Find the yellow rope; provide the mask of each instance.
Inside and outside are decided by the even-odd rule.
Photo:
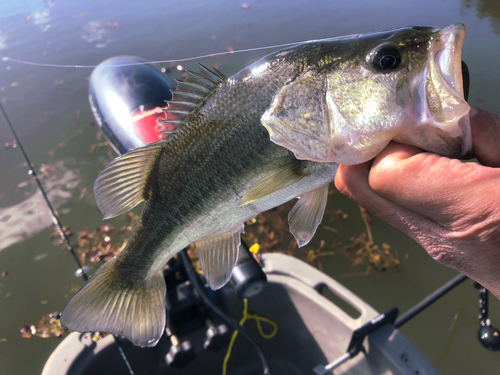
[[[259,332],[263,338],[268,339],[273,338],[276,334],[278,329],[277,324],[273,321],[267,318],[254,314],[248,314],[248,303],[247,299],[244,299],[244,305],[243,316],[239,323],[240,326],[243,326],[247,319],[253,319],[256,321]],[[233,346],[236,338],[239,332],[235,330],[232,335],[226,355],[224,359],[223,366],[223,370],[222,375],[226,375],[227,369],[227,364],[230,357]],[[273,331],[269,334],[265,334],[262,328],[261,322],[265,322],[273,326]]]

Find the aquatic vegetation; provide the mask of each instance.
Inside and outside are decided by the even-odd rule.
[[[99,131],[96,136],[96,138],[98,142],[91,145],[90,150],[89,148],[89,153],[91,153],[97,148],[109,147],[108,148],[108,155],[110,156],[110,160],[113,160],[115,157],[112,152],[113,152],[112,147],[111,149],[109,141],[105,140],[104,136],[102,131]]]
[[[365,225],[366,232],[362,232],[356,238],[350,238],[347,244],[342,239],[343,233],[330,225],[323,225],[324,229],[338,235],[340,240],[336,242],[321,239],[316,247],[310,245],[299,249],[293,235],[288,231],[288,225],[286,221],[287,214],[294,203],[290,202],[267,212],[259,215],[246,223],[246,233],[242,236],[249,246],[259,244],[260,252],[280,252],[297,257],[323,270],[321,258],[331,256],[342,255],[351,262],[353,266],[366,266],[365,270],[355,275],[368,274],[374,272],[382,271],[399,266],[408,256],[400,257],[397,251],[391,249],[391,245],[384,243],[379,246],[375,243],[371,229],[373,222],[366,210],[360,207],[362,219]],[[326,210],[323,223],[329,223],[339,219],[343,220],[349,217],[341,210]],[[334,194],[334,188],[330,187],[329,195]]]
[[[78,230],[77,237],[76,251],[79,255],[80,260],[83,266],[88,262],[96,265],[106,261],[117,255],[125,246],[133,230],[133,228],[139,217],[130,212],[123,215],[125,220],[126,224],[119,228],[116,228],[107,224],[102,225],[96,228],[92,231],[81,229]]]
[[[462,0],[462,8],[469,9],[475,8],[478,19],[488,19],[492,29],[493,33],[500,35],[500,2],[493,0]]]
[[[353,266],[360,265],[367,263],[366,274],[376,271],[385,271],[389,268],[398,266],[409,257],[406,255],[401,259],[397,251],[391,251],[391,245],[384,243],[380,246],[375,244],[371,229],[373,222],[368,213],[363,207],[359,206],[361,212],[361,216],[365,225],[366,231],[361,233],[350,245],[341,246],[342,251],[346,258],[352,262]]]
[[[69,332],[66,328],[61,326],[60,321],[60,314],[57,312],[44,315],[38,322],[37,325],[29,325],[22,327],[19,331],[24,338],[30,338],[33,336],[44,338],[59,338],[61,337]]]

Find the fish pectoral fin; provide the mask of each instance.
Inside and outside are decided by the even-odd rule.
[[[244,224],[242,223],[232,230],[206,239],[201,240],[196,242],[196,246],[200,263],[206,279],[209,285],[213,290],[217,290],[225,285],[231,276],[232,271],[236,264],[239,251],[239,247],[241,243],[241,239],[240,235],[244,232]]]
[[[294,162],[286,164],[269,173],[255,184],[241,199],[240,206],[243,206],[259,199],[263,198],[287,187],[299,181],[307,175],[307,171],[300,167],[300,161],[294,161]]]
[[[328,184],[317,189],[304,193],[298,200],[288,216],[290,232],[292,233],[297,242],[299,247],[305,246],[306,244],[310,242],[322,220],[325,210],[328,194]]]
[[[163,145],[164,141],[159,141],[140,148],[135,149],[115,159],[110,163],[106,167],[99,175],[94,185],[94,191],[97,204],[105,219],[115,217],[130,210],[143,201],[148,199],[147,181],[153,164]]]
[[[61,315],[61,324],[71,331],[84,332],[106,332],[124,336],[136,345],[143,347],[156,345],[163,333],[165,324],[165,303],[166,287],[162,271],[150,279],[139,282],[128,279],[121,282],[117,275],[116,262],[117,258],[113,258],[98,269],[95,273],[76,293],[67,304]]]

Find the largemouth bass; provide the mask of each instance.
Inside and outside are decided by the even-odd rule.
[[[95,184],[96,201],[105,218],[117,216],[146,201],[142,216],[124,250],[117,256],[100,267],[70,300],[62,313],[61,323],[73,331],[99,331],[123,335],[138,346],[154,346],[161,337],[165,326],[165,285],[162,270],[169,259],[192,242],[196,243],[202,268],[211,287],[216,290],[228,281],[235,263],[245,222],[260,213],[295,198],[299,199],[289,215],[290,229],[301,247],[309,242],[322,219],[327,199],[328,185],[334,178],[338,165],[360,163],[375,157],[392,139],[451,157],[459,157],[472,150],[468,119],[469,105],[464,101],[460,53],[466,29],[461,23],[443,29],[428,27],[409,27],[377,33],[309,42],[268,55],[230,78],[214,69],[200,68],[199,72],[189,72],[186,81],[179,82],[167,111],[177,128],[167,139],[134,150],[112,161],[99,176]]]

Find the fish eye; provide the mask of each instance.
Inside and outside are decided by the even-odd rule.
[[[396,69],[400,66],[402,59],[400,52],[396,48],[390,47],[384,47],[376,52],[373,58],[372,63],[374,68],[380,71],[388,72]]]

